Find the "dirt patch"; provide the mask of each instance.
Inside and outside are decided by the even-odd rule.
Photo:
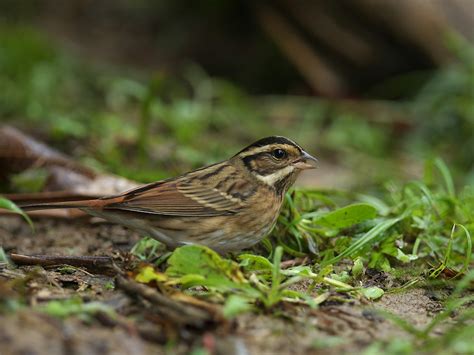
[[[386,294],[380,301],[371,303],[341,298],[341,302],[326,302],[316,309],[294,304],[281,305],[274,314],[244,314],[229,323],[225,328],[217,329],[186,330],[179,336],[180,342],[167,342],[162,340],[176,338],[176,334],[165,324],[157,320],[149,304],[132,304],[122,291],[114,288],[114,276],[94,274],[80,268],[58,267],[47,269],[36,266],[24,266],[15,269],[0,267],[0,299],[14,300],[18,293],[25,293],[28,306],[0,315],[0,341],[2,345],[2,354],[54,354],[73,353],[96,354],[137,354],[164,353],[172,349],[173,353],[186,353],[193,349],[204,348],[219,354],[234,354],[256,353],[260,354],[317,353],[333,354],[349,352],[357,353],[375,341],[397,337],[409,338],[408,334],[378,315],[374,310],[381,309],[390,311],[420,327],[427,324],[442,307],[424,289],[412,289],[402,293]],[[26,223],[15,217],[1,217],[0,222],[0,244],[6,251],[26,254],[93,255],[105,255],[113,257],[125,253],[140,239],[139,235],[122,227],[103,223],[92,223],[88,221],[40,220],[35,222],[36,231],[32,232]],[[39,312],[38,308],[47,301],[67,299],[77,297],[87,302],[102,301],[115,310],[122,319],[112,322],[107,317],[86,319],[75,316],[69,316],[62,320]],[[142,330],[129,323],[130,318],[148,329]],[[386,283],[387,279],[379,275],[372,282]],[[310,283],[303,282],[294,286],[304,290]],[[15,292],[11,290],[12,281],[15,286]]]
[[[433,309],[436,313],[442,310],[441,303],[431,300],[427,295],[425,290],[421,289],[413,289],[402,293],[386,294],[380,301],[376,303],[375,307],[388,311],[408,321],[413,325],[417,327],[421,327],[429,323],[433,315]]]
[[[63,321],[45,315],[27,311],[21,312],[0,317],[0,341],[2,345],[2,354],[122,354],[135,354],[158,353],[160,349],[152,343],[145,342],[137,335],[118,328],[112,329],[102,327],[96,324],[85,324],[77,319],[70,319]]]
[[[89,218],[74,220],[56,220],[52,219],[36,221],[34,231],[19,217],[0,217],[0,243],[6,251],[15,251],[19,253],[30,254],[86,255],[110,255],[118,251],[128,251],[140,239],[140,235],[123,227],[101,222],[95,222]]]

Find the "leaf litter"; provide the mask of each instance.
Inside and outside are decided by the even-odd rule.
[[[139,353],[147,353],[164,349],[169,339],[182,339],[172,346],[179,353],[203,348],[209,333],[216,338],[217,347],[227,346],[238,350],[244,345],[249,352],[266,353],[315,352],[325,349],[334,352],[363,349],[376,341],[385,342],[395,336],[409,339],[408,334],[376,314],[375,308],[381,308],[410,319],[415,325],[428,325],[433,316],[429,309],[442,308],[441,302],[430,299],[425,290],[416,288],[404,293],[384,295],[375,307],[368,304],[365,297],[350,297],[345,282],[334,280],[331,288],[320,290],[307,266],[301,265],[279,270],[279,284],[273,285],[275,259],[253,254],[242,254],[234,261],[226,259],[205,248],[190,246],[178,249],[163,265],[142,264],[137,258],[134,278],[148,288],[175,295],[183,303],[188,304],[190,299],[197,298],[205,302],[196,307],[204,310],[208,304],[222,304],[222,316],[230,320],[197,330],[189,329],[184,333],[163,322],[163,318],[146,299],[138,300],[128,297],[117,287],[113,277],[91,275],[75,270],[69,282],[60,277],[72,272],[63,268],[44,269],[28,266],[18,268],[24,273],[22,277],[7,278],[6,268],[2,269],[0,291],[6,287],[5,282],[24,280],[13,288],[15,296],[7,296],[8,300],[16,299],[17,305],[10,304],[10,308],[23,315],[13,321],[12,310],[0,316],[10,329],[1,332],[10,335],[5,343],[12,350],[20,346],[16,337],[11,335],[13,329],[31,334],[41,318],[47,324],[36,334],[37,342],[32,345],[54,349],[64,342],[63,336],[52,336],[49,332],[59,323],[74,330],[69,337],[73,349],[100,353],[92,344],[103,343],[105,347],[118,353],[127,353],[131,346]],[[70,226],[56,229],[59,238],[52,240],[44,234],[51,222],[36,221],[38,234],[34,235],[17,220],[10,218],[1,218],[2,245],[11,247],[19,230],[27,233],[14,245],[17,252],[35,252],[48,254],[48,250],[57,251],[57,243],[63,248],[74,248],[76,233],[91,236],[81,242],[83,252],[94,249],[117,259],[116,249],[130,249],[137,236],[124,246],[122,239],[112,237],[122,233],[122,228],[110,225],[90,226]],[[268,302],[265,312],[265,298],[282,297],[280,302]],[[370,294],[380,288],[372,285],[361,289]],[[104,237],[107,233],[113,241],[104,249]],[[333,271],[325,271],[320,277],[329,277]],[[34,238],[37,242],[32,248],[28,240]],[[288,279],[293,282],[280,288]],[[36,276],[40,269],[43,277]],[[29,304],[39,305],[30,309]],[[363,275],[360,282],[366,282]],[[55,225],[65,222],[55,221]]]

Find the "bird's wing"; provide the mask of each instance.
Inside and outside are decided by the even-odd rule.
[[[234,214],[244,206],[244,202],[239,198],[234,196],[219,188],[218,180],[211,178],[220,172],[225,174],[235,172],[235,167],[222,163],[217,165],[185,175],[179,178],[152,183],[125,193],[119,201],[115,196],[113,203],[103,205],[105,209],[119,209],[160,215],[179,216],[214,216]]]

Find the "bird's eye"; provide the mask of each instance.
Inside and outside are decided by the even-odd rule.
[[[271,152],[272,156],[277,159],[282,159],[286,157],[287,156],[287,152],[285,150],[281,149],[276,149]]]

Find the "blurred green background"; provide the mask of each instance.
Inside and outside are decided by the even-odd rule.
[[[298,142],[321,160],[321,169],[302,180],[302,184],[338,188],[369,188],[394,179],[405,180],[421,176],[426,159],[442,157],[452,171],[458,185],[474,184],[474,53],[463,18],[446,18],[444,5],[431,6],[420,2],[398,4],[392,19],[384,18],[383,13],[394,6],[394,0],[371,6],[367,1],[347,1],[336,4],[327,0],[311,3],[278,1],[255,4],[245,1],[204,1],[199,3],[151,1],[3,1],[0,8],[0,121],[17,127],[90,166],[140,181],[152,181],[226,158],[254,140],[267,135],[284,135]],[[17,190],[11,183],[6,189]]]

